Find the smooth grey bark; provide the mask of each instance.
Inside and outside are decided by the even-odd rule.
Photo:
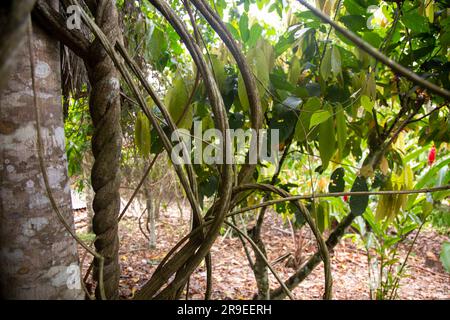
[[[17,54],[17,62],[0,95],[0,293],[3,299],[83,299],[84,295],[80,283],[80,270],[76,243],[60,222],[50,203],[39,165],[37,146],[37,131],[31,76],[30,57],[28,45],[23,45]],[[61,101],[60,58],[59,44],[34,24],[33,40],[37,99],[41,121],[41,130],[44,160],[52,192],[61,212],[70,226],[74,226],[71,205]],[[57,5],[58,1],[50,1]]]

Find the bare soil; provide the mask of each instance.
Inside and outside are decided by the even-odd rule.
[[[120,295],[122,299],[131,299],[135,293],[151,276],[157,265],[165,255],[188,231],[188,214],[181,218],[178,208],[174,205],[162,210],[157,226],[157,249],[149,249],[148,241],[139,230],[137,217],[125,217],[120,224],[120,260],[122,271],[120,283]],[[420,234],[408,261],[406,273],[407,277],[400,281],[399,299],[450,299],[450,275],[443,270],[439,257],[441,243],[450,239],[430,229],[425,229]],[[213,270],[213,299],[251,299],[257,290],[252,271],[249,266],[240,240],[227,232],[226,237],[220,236],[212,248]],[[364,249],[356,245],[350,237],[343,240],[332,252],[333,299],[369,299],[369,287],[367,258]],[[280,217],[274,213],[269,213],[266,218],[263,235],[267,248],[269,261],[273,261],[288,253],[294,253],[295,249],[291,229],[283,223]],[[321,299],[324,287],[323,266],[319,265],[306,280],[292,291],[298,300]],[[191,278],[189,299],[202,299],[205,288],[205,271],[202,264]],[[315,245],[306,233],[302,254],[303,261],[315,252]],[[283,279],[287,279],[294,271],[291,267],[286,267],[287,259],[275,265],[275,269]],[[85,210],[75,212],[77,232],[83,232],[87,222]],[[400,257],[404,257],[414,234],[400,247]],[[87,270],[92,257],[86,257],[83,262],[83,272]],[[278,284],[271,274],[271,285],[275,288]],[[80,257],[85,254],[80,247]]]

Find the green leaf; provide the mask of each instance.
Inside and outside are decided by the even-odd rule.
[[[332,174],[330,180],[329,187],[329,191],[330,193],[343,192],[345,188],[345,182],[344,178],[345,174],[345,169],[341,167],[338,167]]]
[[[223,93],[225,89],[225,84],[227,76],[225,71],[225,67],[223,63],[217,56],[213,55],[211,55],[211,61],[215,77],[220,90]]]
[[[163,31],[158,28],[154,28],[151,37],[149,41],[149,45],[148,49],[152,63],[156,66],[157,70],[162,71],[166,65],[168,59],[164,59],[165,54],[168,47],[168,42]]]
[[[161,137],[160,137],[156,128],[152,128],[151,133],[151,153],[154,154],[160,154],[164,149]],[[170,130],[168,126],[164,126],[163,129],[166,134],[170,135]]]
[[[342,67],[345,68],[351,68],[357,70],[360,68],[360,63],[356,57],[354,53],[340,46],[335,46],[339,49],[341,57],[342,63]]]
[[[326,121],[330,118],[331,118],[331,113],[327,110],[323,110],[313,113],[310,120],[309,129]]]
[[[295,86],[296,85],[301,74],[301,67],[300,60],[295,56],[294,56],[291,61],[291,63],[289,73],[289,82],[293,85]]]
[[[269,71],[269,72],[273,69],[275,62],[275,54],[273,46],[266,40],[264,38],[260,38],[257,42],[256,49],[254,50],[259,51],[261,51],[263,54],[266,60],[266,64]]]
[[[450,29],[447,30],[441,33],[440,40],[442,46],[449,46],[450,44]]]
[[[414,189],[420,189],[426,186],[430,185],[431,182],[433,182],[441,168],[450,164],[450,158],[445,158],[439,162],[437,162],[418,180],[414,186]],[[411,194],[408,199],[407,206],[407,208],[412,208],[416,199],[418,195],[416,194]]]
[[[250,7],[250,1],[248,0],[244,0],[244,9],[247,13],[249,11]]]
[[[245,118],[243,114],[241,113],[230,113],[229,116],[229,123],[230,129],[236,130],[237,129],[242,128],[242,127],[244,124]]]
[[[294,97],[289,97],[283,101],[283,104],[275,104],[272,109],[272,117],[269,122],[269,129],[275,129],[279,130],[279,142],[283,143],[290,137],[291,137],[295,127],[297,119],[297,106],[301,103],[301,99]]]
[[[357,32],[362,31],[367,29],[367,21],[363,16],[359,15],[345,15],[347,16],[343,16],[338,20],[342,21],[347,28],[354,32]]]
[[[361,98],[361,104],[364,109],[368,112],[371,113],[374,106],[374,101],[371,100],[368,96],[364,95],[362,95]]]
[[[241,104],[243,111],[248,112],[249,110],[249,102],[246,89],[245,84],[242,77],[241,73],[239,73],[238,78],[238,92],[239,100]]]
[[[285,74],[283,74],[279,72],[275,73],[271,73],[270,76],[270,81],[274,88],[279,89],[277,90],[282,90],[291,92],[295,90],[295,88],[288,80]]]
[[[177,77],[174,82],[174,86],[168,90],[167,94],[165,98],[165,103],[168,109],[168,111],[172,119],[177,125],[178,128],[189,129],[192,127],[193,119],[193,109],[191,105],[186,106],[190,94],[189,89],[186,83],[182,77]]]
[[[233,36],[235,40],[238,40],[240,37],[239,32],[236,28],[236,27],[232,25],[233,24],[227,22],[226,25],[227,28]]]
[[[239,24],[239,28],[241,36],[241,38],[244,42],[245,44],[248,40],[250,35],[248,24],[248,17],[246,13],[243,13],[240,19]]]
[[[358,195],[356,196],[351,196],[349,201],[350,207],[352,214],[356,215],[357,216],[362,215],[365,211],[368,205],[369,201],[369,196],[367,195]],[[367,183],[365,178],[361,176],[357,176],[355,180],[352,187],[351,192],[363,192],[368,191],[368,188]]]
[[[261,38],[261,36],[263,29],[258,23],[254,23],[256,24],[253,24],[250,30],[250,33],[249,38],[247,43],[249,47],[250,48],[254,47],[256,44],[259,38]]]
[[[254,58],[251,64],[254,71],[258,79],[257,86],[260,98],[264,101],[263,99],[266,94],[266,88],[268,88],[270,81],[270,67],[268,59],[264,51],[256,49],[254,54],[255,54]],[[268,107],[263,105],[264,109],[263,112],[265,112],[265,107]]]
[[[250,50],[247,56],[248,63],[258,80],[257,83],[258,92],[261,99],[264,113],[268,105],[267,101],[263,98],[266,94],[266,88],[268,88],[270,81],[270,70],[274,60],[273,49],[265,40],[259,40],[256,47]],[[245,85],[241,74],[239,72],[238,81],[238,95],[243,110],[248,112],[249,108],[249,102]]]
[[[334,154],[336,147],[335,130],[333,120],[329,111],[327,110],[328,116],[325,120],[320,123],[319,128],[319,151],[322,162],[322,169],[325,170],[328,166],[329,162]],[[314,114],[310,121],[313,122],[313,118],[316,114]],[[324,116],[321,116],[321,120],[324,119]]]
[[[332,69],[331,65],[332,53],[330,49],[326,50],[326,51],[320,66],[320,74],[323,80],[327,80],[331,75],[331,71]]]
[[[430,31],[429,24],[427,18],[421,15],[415,10],[410,12],[403,15],[402,20],[402,21],[406,27],[410,29],[415,33],[425,33]]]
[[[316,97],[311,97],[313,98],[308,99],[306,103],[302,107],[299,118],[296,125],[295,132],[295,137],[297,141],[302,142],[305,140],[310,132],[309,127],[310,121],[312,114],[321,108],[321,103],[320,99]]]
[[[445,270],[449,273],[450,273],[450,242],[444,242],[442,245],[442,247],[440,255],[440,259]]]
[[[140,111],[137,115],[135,126],[135,143],[137,147],[140,154],[144,157],[150,156],[151,144],[151,138],[150,123],[146,115],[141,112]]]
[[[360,1],[356,0],[344,0],[344,6],[349,13],[353,15],[364,15],[366,12],[365,8],[361,6]]]
[[[380,46],[383,40],[377,33],[373,32],[369,31],[371,32],[364,32],[362,38],[374,47],[377,48]]]
[[[199,190],[200,194],[204,196],[209,197],[213,196],[216,191],[217,191],[219,183],[218,184],[218,179],[217,177],[213,175],[208,175],[205,180],[200,182],[199,186]]]
[[[424,219],[431,213],[433,209],[433,205],[432,203],[425,200],[426,201],[423,201],[421,206],[422,210],[422,216],[421,214],[422,219]]]
[[[340,53],[339,49],[335,46],[332,46],[331,51],[331,70],[332,72],[335,77],[339,75],[342,71],[342,65]]]
[[[330,46],[326,51],[324,57],[320,66],[320,74],[323,80],[327,80],[332,76],[337,77],[342,71],[342,63],[339,48],[335,46]]]
[[[294,35],[291,33],[290,33],[287,35],[281,36],[275,46],[275,52],[277,57],[283,53],[291,47],[295,41]]]
[[[324,231],[328,229],[329,223],[329,207],[328,202],[324,201],[320,201],[315,210],[315,218],[319,231],[323,233]]]
[[[343,107],[339,104],[338,103],[336,110],[336,116],[335,114],[336,120],[337,141],[338,151],[338,161],[342,160],[344,156],[344,152],[347,139],[347,124]]]

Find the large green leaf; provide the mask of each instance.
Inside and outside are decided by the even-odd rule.
[[[339,104],[338,103],[336,110],[336,115],[335,113],[336,121],[337,145],[338,149],[338,161],[342,160],[344,156],[344,151],[347,139],[347,124],[344,111],[341,105]]]
[[[319,128],[319,151],[322,162],[322,169],[325,170],[328,166],[329,162],[334,154],[336,149],[336,143],[334,122],[332,117],[330,111],[327,111],[330,115],[326,120],[320,123]],[[313,118],[311,118],[312,123]]]
[[[167,94],[165,98],[165,103],[168,109],[170,115],[178,128],[189,129],[192,127],[193,119],[193,109],[191,105],[187,105],[188,100],[190,94],[189,89],[186,83],[182,77],[177,77],[174,82],[174,86],[168,90]]]
[[[265,97],[270,81],[270,71],[274,63],[274,56],[273,49],[267,41],[260,39],[257,43],[256,47],[250,50],[247,56],[247,61],[250,67],[257,79],[257,89],[262,103],[263,111],[264,113],[268,105]],[[249,103],[244,81],[241,74],[239,72],[238,79],[238,95],[243,110],[248,112],[249,108]]]
[[[331,118],[331,113],[327,110],[321,110],[312,114],[310,121],[309,128],[310,129],[325,122],[326,121]]]
[[[428,32],[430,31],[429,24],[427,18],[421,15],[416,11],[418,10],[414,10],[408,13],[407,13],[402,16],[402,21],[405,25],[406,27],[410,29],[414,32],[417,33],[421,33]]]
[[[331,54],[332,52],[331,59],[331,70],[334,76],[337,77],[342,71],[342,66],[341,57],[340,53],[339,48],[333,45],[331,49]]]
[[[227,22],[226,25],[227,28],[230,32],[234,38],[235,40],[239,39],[240,35],[239,32],[233,24]]]
[[[347,16],[343,16],[338,20],[342,21],[347,28],[354,32],[357,32],[362,31],[367,29],[367,19],[360,15],[345,15]]]
[[[369,196],[367,195],[356,195],[350,197],[350,201],[349,201],[352,214],[357,215],[357,216],[362,215],[365,211],[368,205],[369,201]],[[351,192],[361,192],[368,191],[368,188],[367,183],[365,178],[361,176],[357,176],[355,180],[352,187]]]
[[[371,113],[374,106],[374,102],[368,96],[364,95],[362,95],[360,101],[361,99],[361,105],[367,112]]]
[[[248,112],[249,110],[249,102],[247,93],[244,81],[243,80],[241,73],[239,73],[238,78],[238,92],[239,100],[241,104],[243,111]]]
[[[148,53],[153,64],[157,70],[162,71],[166,65],[169,56],[167,55],[168,44],[165,33],[158,28],[154,28],[149,41]]]
[[[320,99],[316,97],[311,97],[313,98],[308,99],[306,103],[303,106],[301,110],[300,115],[297,122],[295,130],[295,136],[294,136],[297,141],[302,142],[307,138],[310,131],[309,128],[310,120],[313,113],[317,111],[321,108],[321,103]]]
[[[353,15],[363,15],[366,13],[366,9],[361,5],[361,1],[357,0],[344,0],[344,6],[349,13]]]
[[[225,89],[226,84],[225,84],[227,76],[225,71],[225,67],[223,63],[217,56],[211,54],[210,59],[211,57],[211,62],[216,80],[220,90],[223,93]]]
[[[250,34],[247,43],[249,47],[249,48],[253,48],[256,44],[259,38],[261,38],[262,30],[263,32],[263,27],[257,23],[256,23],[254,24],[253,24],[250,30]]]
[[[282,143],[292,136],[292,132],[294,131],[297,119],[297,115],[298,111],[297,106],[301,103],[301,99],[294,97],[289,97],[280,104],[275,104],[272,109],[272,117],[269,122],[269,128],[279,130],[279,142]]]
[[[315,211],[314,213],[317,226],[320,232],[324,233],[323,232],[328,229],[329,225],[330,216],[329,213],[330,210],[329,205],[327,201],[320,201],[316,207],[315,206]]]
[[[295,56],[294,56],[291,61],[291,63],[289,73],[289,82],[293,85],[295,86],[297,83],[301,74],[301,67],[300,60]]]
[[[341,167],[338,167],[332,174],[330,180],[329,187],[329,191],[330,193],[343,192],[345,189],[345,182],[344,178],[345,174],[345,169]]]
[[[323,80],[327,80],[332,74],[331,69],[331,65],[332,53],[330,49],[326,50],[326,51],[321,63],[320,68],[320,74]]]
[[[248,17],[246,13],[245,14],[244,12],[239,21],[239,28],[242,40],[245,42],[247,42],[249,38],[250,34],[250,33],[248,25]]]
[[[320,67],[320,74],[324,81],[331,77],[337,77],[342,71],[342,63],[339,48],[335,46],[330,46],[326,51]]]
[[[430,185],[436,178],[440,169],[446,166],[450,165],[450,158],[445,158],[440,161],[435,163],[416,183],[414,186],[414,189],[420,189]],[[407,206],[407,208],[412,208],[413,205],[418,196],[417,194],[411,194],[408,199]]]
[[[135,126],[135,143],[137,147],[139,152],[142,156],[146,157],[150,155],[151,142],[151,138],[150,123],[146,115],[141,112],[140,111],[137,115]]]

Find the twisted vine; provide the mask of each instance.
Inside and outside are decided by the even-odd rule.
[[[104,288],[107,299],[117,299],[120,274],[120,269],[118,257],[119,244],[118,229],[118,218],[120,207],[120,196],[119,192],[120,182],[121,133],[120,118],[120,92],[119,75],[112,61],[104,49],[100,41],[96,38],[89,48],[89,54],[90,58],[85,61],[89,79],[92,88],[90,94],[89,107],[94,129],[92,140],[92,150],[95,159],[91,174],[92,187],[95,193],[93,204],[94,213],[93,222],[93,230],[96,235],[95,245],[96,251],[104,257]],[[97,23],[110,41],[115,43],[120,33],[116,8],[114,2],[103,0],[98,2],[96,13]],[[98,260],[95,262],[94,279],[98,281]],[[99,295],[98,289],[95,296]]]
[[[225,24],[222,20],[206,1],[202,0],[189,0],[201,13],[222,40],[234,58],[242,76],[246,90],[249,102],[251,122],[253,129],[258,130],[262,127],[262,109],[260,97],[257,88],[256,80],[244,55],[234,39],[231,33],[227,28]],[[255,169],[256,165],[252,164],[244,164],[241,169],[238,176],[238,183],[246,183],[251,177]],[[256,145],[259,145],[258,140]]]
[[[178,268],[173,267],[174,263],[169,263],[160,269],[160,273],[156,271],[148,283],[144,285],[138,297],[141,298],[147,298],[151,297],[159,299],[165,299],[174,298],[181,287],[185,285],[190,275],[207,254],[218,235],[219,231],[229,207],[231,198],[232,178],[233,169],[231,165],[227,164],[220,166],[221,176],[221,184],[219,188],[220,197],[218,201],[217,209],[213,212],[214,219],[202,242],[197,239],[193,239],[174,257],[179,259],[175,261]],[[227,129],[229,128],[227,115],[221,95],[213,75],[204,58],[200,49],[182,21],[175,13],[166,2],[158,0],[149,0],[174,28],[180,36],[190,53],[196,65],[204,80],[210,102],[213,110],[216,127],[224,134],[226,150],[224,154],[224,158],[229,151],[230,145],[230,138]],[[164,289],[156,296],[157,291],[166,280],[173,273],[172,269],[177,272],[175,279]]]

